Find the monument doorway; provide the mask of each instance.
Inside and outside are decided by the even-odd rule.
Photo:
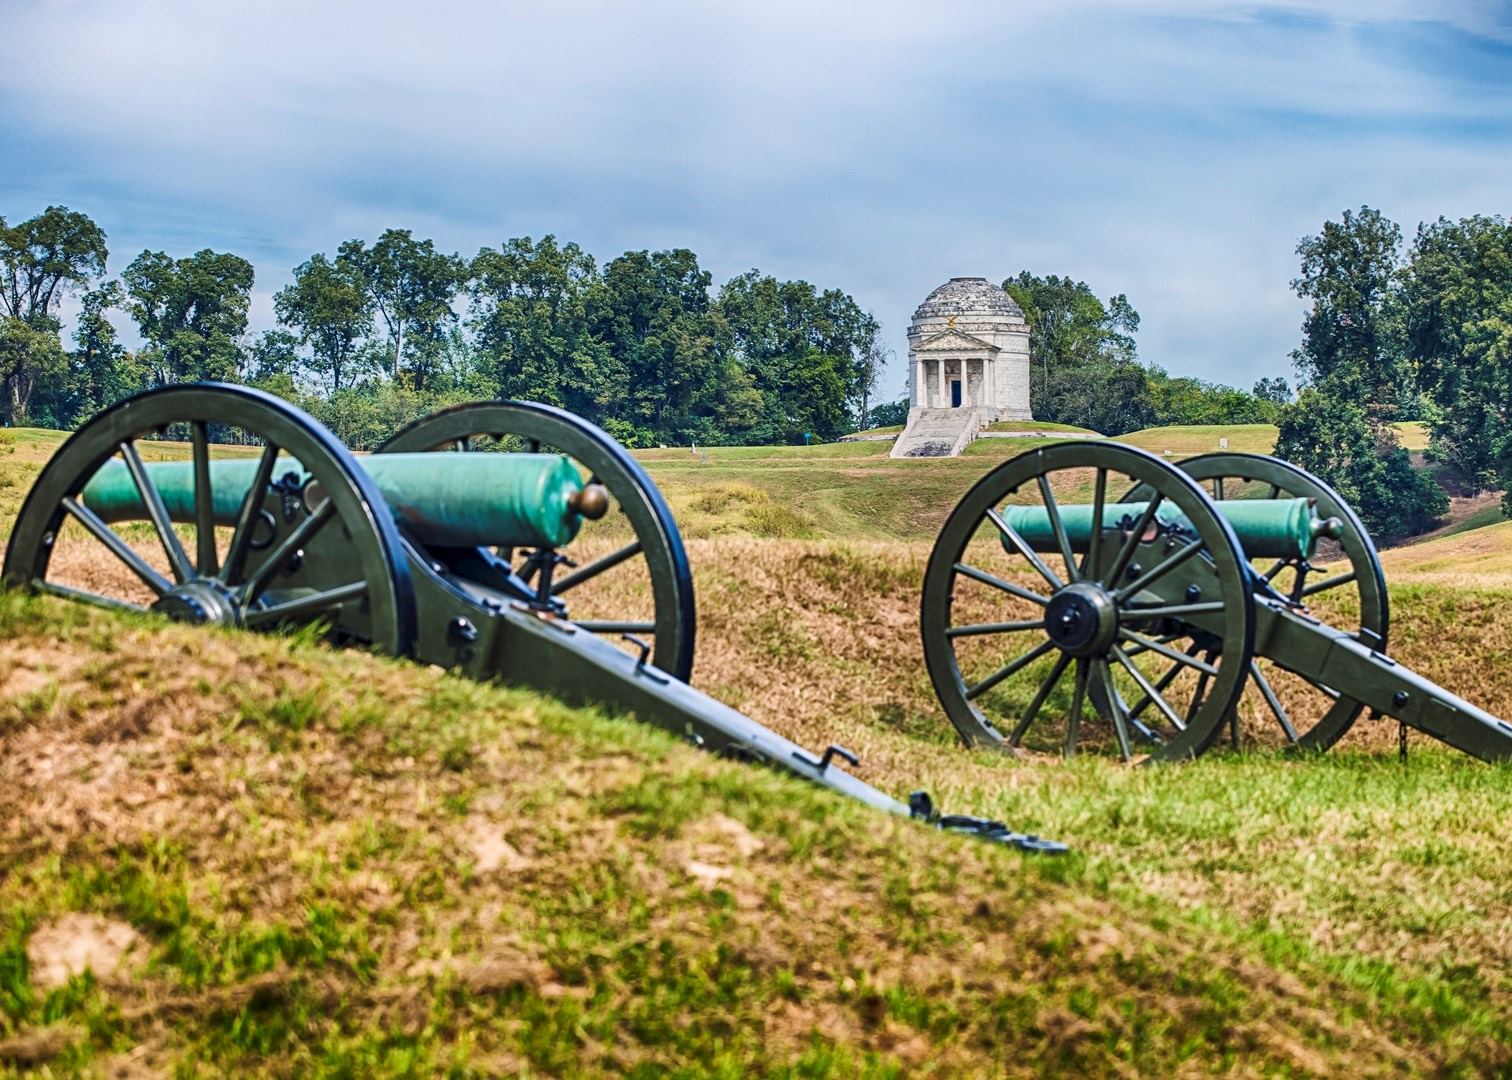
[[[951,392],[951,406],[959,408],[962,404],[962,384],[960,380],[951,380],[950,384]]]

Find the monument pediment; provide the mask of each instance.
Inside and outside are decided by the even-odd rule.
[[[985,340],[955,329],[948,329],[939,332],[921,341],[916,348],[916,353],[932,352],[985,351],[995,353],[999,351],[998,347]]]

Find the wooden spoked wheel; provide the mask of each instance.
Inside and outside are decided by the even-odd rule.
[[[1062,754],[1098,752],[1138,762],[1190,758],[1209,747],[1245,684],[1253,647],[1253,611],[1248,592],[1248,572],[1233,533],[1197,482],[1152,455],[1124,445],[1088,442],[1066,442],[1029,452],[1000,465],[974,486],[950,515],[928,560],[921,607],[921,626],[927,669],[946,712],[964,742]],[[1154,492],[1143,509],[1076,537],[1065,525],[1061,507],[1091,503],[1090,521],[1098,521],[1134,487]],[[1024,507],[1048,519],[1050,539],[1037,550],[1008,520]],[[1179,514],[1186,526],[1167,524]]]
[[[1386,652],[1389,618],[1389,596],[1375,546],[1357,514],[1329,485],[1302,469],[1273,457],[1236,453],[1215,453],[1188,459],[1179,466],[1211,492],[1215,500],[1251,498],[1306,498],[1315,500],[1317,517],[1339,520],[1337,539],[1322,542],[1312,558],[1251,560],[1253,569],[1275,593],[1306,607],[1310,614],[1334,625],[1351,625],[1357,639],[1380,652]],[[1313,751],[1327,750],[1349,730],[1365,706],[1329,687],[1315,686],[1258,657],[1252,660],[1249,684],[1238,708],[1270,719],[1286,745]],[[1238,735],[1236,712],[1232,730]]]
[[[692,576],[680,536],[670,510],[641,465],[613,437],[581,418],[552,406],[518,402],[479,402],[447,408],[404,427],[376,452],[485,452],[492,449],[563,454],[577,464],[586,481],[604,486],[611,500],[609,511],[598,521],[585,521],[577,538],[563,550],[479,550],[464,560],[447,560],[454,566],[469,568],[493,587],[527,591],[532,601],[554,608],[586,630],[619,638],[645,639],[652,648],[650,662],[685,683],[691,676],[696,626]],[[649,583],[646,589],[624,587],[639,575]]]
[[[384,500],[347,450],[314,419],[281,399],[251,388],[222,384],[190,384],[158,389],[123,401],[100,414],[72,435],[44,467],[18,515],[2,569],[5,583],[107,607],[157,611],[181,621],[261,628],[321,622],[340,640],[366,642],[396,656],[410,653],[415,635],[414,600],[403,545]],[[134,487],[137,519],[107,522],[90,506],[86,488],[106,469]],[[215,491],[212,464],[229,455],[248,459],[238,491]],[[157,461],[191,461],[177,490],[159,489]],[[322,496],[310,507],[304,493],[317,483]]]

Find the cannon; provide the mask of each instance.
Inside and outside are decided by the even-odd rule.
[[[946,520],[927,563],[921,603],[921,633],[926,666],[946,714],[963,741],[1032,753],[1102,752],[1138,763],[1196,757],[1228,733],[1305,750],[1324,751],[1339,740],[1365,709],[1415,729],[1484,760],[1512,757],[1512,726],[1402,666],[1387,654],[1389,599],[1375,547],[1358,517],[1330,486],[1293,465],[1262,455],[1217,452],[1174,465],[1136,448],[1108,442],[1068,441],[1028,451],[993,469],[968,491]]]
[[[814,754],[689,685],[693,664],[695,608],[690,568],[675,523],[659,492],[633,457],[601,429],[561,409],[530,403],[489,402],[455,406],[416,421],[360,459],[311,416],[277,397],[240,385],[198,384],[167,387],[130,398],[102,412],[73,434],[43,468],[17,516],[0,577],[8,585],[117,609],[157,613],[192,624],[261,629],[318,625],[333,644],[352,644],[638,716],[712,752],[773,766],[884,811],[1031,851],[1062,852],[1065,846],[977,817],[941,814],[923,791],[899,801],[844,770],[836,761],[859,763],[839,745]]]

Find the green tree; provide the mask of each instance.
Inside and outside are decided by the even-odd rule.
[[[1403,285],[1408,347],[1424,390],[1438,408],[1431,427],[1434,454],[1454,465],[1472,485],[1512,488],[1512,470],[1507,467],[1504,445],[1512,417],[1512,227],[1501,217],[1472,216],[1453,223],[1443,218],[1418,228]]]
[[[280,384],[294,385],[298,374],[303,364],[299,351],[302,342],[300,337],[283,329],[275,329],[259,334],[248,351],[246,370],[248,382],[254,385]]]
[[[373,306],[363,278],[351,261],[329,259],[323,254],[316,254],[294,269],[294,281],[274,295],[275,312],[281,323],[297,331],[299,342],[311,349],[310,367],[330,393],[336,394],[365,372],[356,369],[360,344],[372,329]]]
[[[128,309],[146,343],[143,357],[155,385],[210,379],[237,379],[243,360],[241,341],[246,332],[254,272],[252,265],[240,256],[205,249],[186,258],[174,259],[161,252],[143,251],[121,274],[130,301]]]
[[[29,405],[33,393],[39,384],[53,383],[67,378],[68,366],[55,323],[36,326],[22,319],[4,318],[0,320],[0,384],[7,388],[4,400],[4,422],[7,426],[28,424],[31,420]],[[54,417],[39,417],[44,422],[54,422]]]
[[[853,429],[853,415],[871,395],[885,352],[879,341],[880,324],[847,294],[837,289],[819,290],[806,281],[781,281],[753,270],[729,280],[719,292],[718,309],[728,329],[733,356],[762,397],[761,416],[747,434],[757,442],[797,442],[808,432],[828,440]]]
[[[1448,510],[1448,498],[1427,473],[1413,469],[1408,453],[1378,424],[1372,422],[1365,408],[1341,396],[1306,387],[1295,402],[1281,409],[1276,454],[1326,479],[1359,514],[1377,540],[1394,540],[1426,531]]]
[[[1135,354],[1134,336],[1139,326],[1139,316],[1123,293],[1113,296],[1105,305],[1085,283],[1055,275],[1040,277],[1025,270],[1004,282],[1003,287],[1022,308],[1030,329],[1031,364],[1040,370],[1040,399],[1048,403],[1054,399],[1050,384],[1052,371],[1104,362],[1133,361]],[[1036,413],[1059,422],[1073,422],[1048,415],[1036,402]]]
[[[1302,238],[1296,250],[1301,259],[1301,275],[1291,283],[1296,294],[1312,302],[1303,322],[1303,344],[1292,355],[1299,373],[1312,384],[1329,384],[1332,392],[1369,405],[1372,415],[1388,420],[1396,418],[1398,406],[1411,395],[1411,369],[1404,363],[1400,301],[1401,229],[1368,205],[1355,214],[1345,209],[1340,222],[1326,222],[1318,235]]]
[[[1156,425],[1222,425],[1272,423],[1276,421],[1279,410],[1275,403],[1238,389],[1189,377],[1172,377],[1157,368],[1150,371],[1150,394],[1154,407]]]
[[[710,441],[723,387],[718,378],[725,368],[718,341],[727,332],[709,300],[710,275],[698,265],[696,254],[686,249],[628,252],[605,265],[602,303],[598,309],[597,335],[609,345],[614,363],[624,371],[626,393],[606,409],[605,416],[621,423],[620,430],[642,441],[669,442]]]
[[[910,405],[908,397],[904,396],[894,401],[881,404],[872,409],[870,421],[872,427],[882,427],[901,426],[906,423]]]
[[[356,238],[340,245],[336,262],[352,267],[388,332],[393,375],[396,379],[408,367],[415,389],[424,389],[431,374],[436,354],[434,347],[457,317],[451,303],[462,281],[465,263],[456,256],[439,253],[431,240],[416,241],[409,230],[387,229],[370,248]]]
[[[87,290],[90,282],[104,275],[107,256],[106,234],[89,217],[61,206],[51,206],[38,215],[11,227],[0,217],[0,338],[3,342],[3,366],[0,370],[0,408],[7,424],[27,423],[32,396],[39,384],[66,378],[67,369],[59,336],[58,306],[65,293]]]
[[[604,299],[604,287],[593,258],[574,243],[560,244],[549,234],[537,242],[528,237],[511,239],[496,249],[482,248],[471,264],[469,324],[483,375],[494,396],[536,400],[561,406],[591,418],[627,393],[627,373],[595,331],[596,311]]]
[[[1289,403],[1292,397],[1292,389],[1287,380],[1279,377],[1269,378],[1262,377],[1253,385],[1252,394],[1257,398],[1271,403],[1278,406],[1283,406]]]
[[[70,382],[73,399],[68,408],[56,413],[64,425],[70,425],[113,403],[144,388],[144,373],[134,357],[119,343],[117,331],[107,312],[121,308],[125,301],[125,294],[119,282],[111,281],[83,295],[74,335],[75,349],[70,360],[75,376]]]
[[[1043,418],[1053,417],[1055,422],[1072,424],[1110,435],[1118,435],[1152,426],[1158,422],[1149,373],[1139,364],[1125,360],[1103,360],[1088,362],[1076,367],[1060,367],[1052,369],[1048,385],[1035,405],[1035,413]]]
[[[1346,210],[1340,223],[1326,222],[1321,233],[1298,243],[1302,275],[1291,283],[1297,294],[1311,302],[1303,323],[1303,342],[1293,354],[1299,373],[1313,384],[1281,411],[1277,453],[1309,469],[1340,490],[1374,532],[1395,539],[1425,530],[1447,510],[1447,498],[1426,473],[1417,473],[1388,423],[1401,415],[1401,404],[1416,401],[1412,365],[1406,359],[1400,255],[1401,235],[1398,227],[1367,206],[1356,215]]]
[[[107,255],[106,234],[86,215],[53,205],[35,217],[11,227],[0,217],[0,317],[18,319],[36,327],[38,320],[53,319],[62,296],[70,291],[81,291],[104,274]]]

